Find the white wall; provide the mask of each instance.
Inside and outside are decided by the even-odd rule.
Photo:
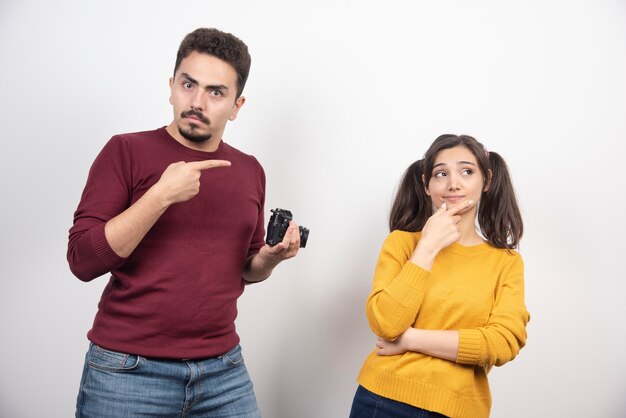
[[[85,284],[72,277],[65,260],[67,233],[92,159],[113,134],[155,128],[171,121],[167,83],[182,36],[199,26],[214,26],[236,34],[248,43],[254,60],[244,109],[226,131],[227,142],[258,157],[268,175],[267,208],[288,207],[311,232],[309,245],[297,258],[284,263],[266,283],[249,287],[240,301],[239,333],[265,418],[330,418],[347,416],[361,363],[376,341],[365,323],[364,305],[378,251],[387,232],[386,221],[392,193],[404,169],[441,133],[469,133],[506,157],[512,171],[527,226],[521,249],[526,265],[527,304],[532,315],[527,346],[515,361],[492,372],[493,417],[625,417],[626,370],[624,242],[626,94],[626,4],[623,0],[485,1],[229,1],[214,2],[0,0],[0,112],[2,132],[0,159],[0,417],[67,417],[72,415],[90,326],[106,278]]]

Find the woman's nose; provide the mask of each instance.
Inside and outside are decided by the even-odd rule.
[[[455,190],[459,190],[460,188],[460,186],[457,178],[453,176],[450,176],[449,178],[449,182],[448,187],[450,191]]]

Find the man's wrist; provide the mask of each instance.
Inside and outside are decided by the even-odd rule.
[[[162,210],[165,210],[174,203],[169,201],[165,196],[161,186],[160,186],[158,181],[151,187],[146,191],[145,196],[152,201],[155,206]]]
[[[281,261],[278,256],[276,256],[268,252],[259,251],[253,258],[257,258],[258,267],[263,270],[268,270],[271,272]]]

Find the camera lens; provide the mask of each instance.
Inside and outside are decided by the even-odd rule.
[[[308,239],[309,233],[309,229],[305,227],[299,226],[300,240],[300,248],[305,248]]]

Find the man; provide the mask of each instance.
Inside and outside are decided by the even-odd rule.
[[[91,343],[87,354],[77,402],[76,417],[179,416],[260,417],[251,382],[244,365],[234,323],[237,313],[236,302],[246,284],[265,280],[280,262],[296,255],[300,245],[298,225],[291,223],[282,242],[272,247],[264,245],[264,212],[265,178],[263,169],[254,157],[244,154],[221,140],[226,123],[235,119],[246,99],[241,95],[249,72],[250,58],[246,45],[233,35],[216,30],[202,28],[190,33],[181,43],[170,85],[174,119],[168,126],[156,130],[115,136],[107,143],[92,165],[69,235],[68,259],[72,272],[81,280],[88,281],[111,271],[111,277],[102,295],[92,329],[87,333]]]

